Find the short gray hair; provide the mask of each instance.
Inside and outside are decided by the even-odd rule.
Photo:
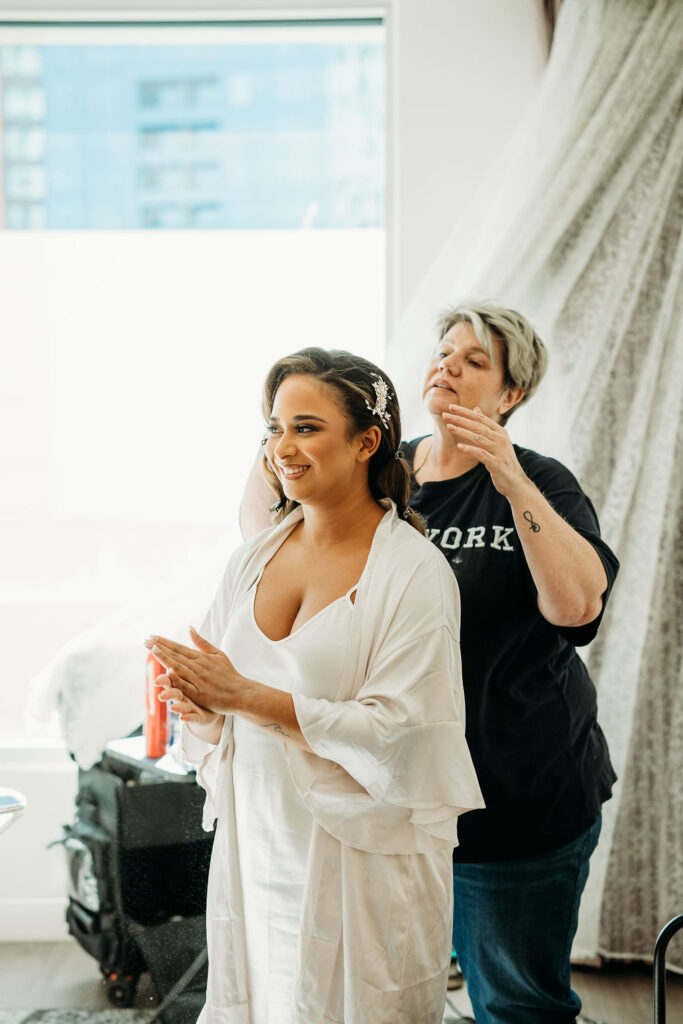
[[[524,393],[522,399],[500,419],[503,424],[514,410],[533,396],[545,373],[548,359],[546,347],[530,322],[518,312],[493,301],[464,301],[445,309],[438,315],[437,324],[439,340],[457,323],[467,323],[471,325],[478,340],[489,356],[493,358],[494,340],[500,341],[503,349],[503,369],[505,386],[510,388],[521,387]]]

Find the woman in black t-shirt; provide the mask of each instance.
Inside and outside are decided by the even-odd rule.
[[[449,560],[462,592],[461,650],[467,713],[467,736],[487,808],[462,816],[454,859],[454,947],[467,982],[477,1024],[542,1024],[574,1021],[582,1005],[570,985],[569,957],[590,857],[599,835],[601,805],[610,795],[615,778],[603,733],[596,721],[596,691],[576,650],[594,637],[619,565],[614,555],[601,538],[594,508],[571,473],[561,463],[512,444],[503,425],[513,410],[533,394],[546,370],[546,350],[531,325],[518,313],[488,302],[450,308],[439,317],[439,336],[423,385],[423,399],[434,421],[434,433],[402,446],[413,470],[412,507],[427,519],[428,535]]]

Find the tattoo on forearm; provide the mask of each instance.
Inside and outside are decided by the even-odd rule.
[[[274,732],[286,737],[288,736],[287,732],[277,723],[274,722],[264,725],[264,728],[272,728]]]
[[[534,532],[540,532],[541,528],[539,524],[535,522],[532,515],[530,511],[526,510],[523,514],[524,519],[528,521],[530,525],[530,529]]]

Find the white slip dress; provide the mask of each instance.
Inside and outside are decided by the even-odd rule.
[[[275,732],[234,717],[234,755],[232,765],[234,792],[237,850],[244,905],[249,1016],[252,1024],[291,1024],[293,1013],[293,990],[297,972],[297,955],[313,818],[298,793],[290,775],[282,740]],[[254,603],[260,575],[232,614],[224,645],[238,673],[281,690],[334,701],[343,671],[355,586],[348,593],[329,604],[288,637],[272,641],[261,631],[254,616]]]

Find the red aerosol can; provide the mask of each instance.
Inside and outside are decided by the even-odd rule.
[[[167,707],[167,703],[158,699],[159,689],[155,684],[157,677],[165,673],[165,669],[157,660],[151,652],[147,658],[146,681],[146,714],[144,731],[146,744],[146,756],[151,759],[157,759],[163,756],[167,751],[170,737],[170,715]]]

